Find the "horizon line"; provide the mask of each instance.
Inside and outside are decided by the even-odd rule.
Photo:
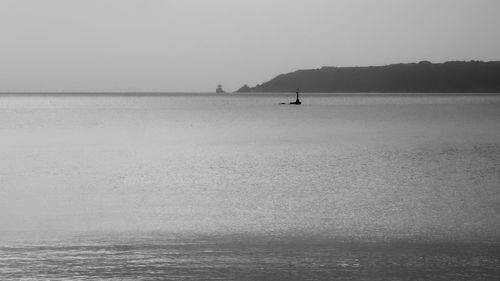
[[[185,91],[114,91],[38,91],[36,92],[24,91],[22,92],[0,92],[0,96],[13,96],[17,95],[21,96],[38,95],[42,96],[45,95],[64,95],[68,96],[75,95],[114,96],[134,96],[132,95],[143,96],[194,95],[214,95],[223,97],[223,96],[246,95],[274,95],[296,93],[293,91],[271,92],[243,92],[241,93],[236,91],[223,93],[194,91],[193,92]],[[500,96],[500,92],[376,92],[378,91],[370,92],[309,92],[305,91],[300,94],[315,95],[353,96],[410,96],[414,95],[427,96]]]

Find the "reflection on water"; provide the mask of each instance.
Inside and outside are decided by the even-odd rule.
[[[290,97],[277,95],[213,96],[209,95],[129,96],[48,96],[0,96],[0,279],[26,277],[100,279],[133,280],[166,275],[184,280],[196,275],[198,279],[317,279],[322,276],[361,280],[405,279],[408,271],[414,278],[441,280],[471,280],[491,277],[498,268],[497,244],[500,239],[500,96],[304,96],[300,107],[279,105]],[[253,245],[244,237],[241,247],[212,237],[239,233],[268,237],[308,237],[317,244],[273,243]],[[100,233],[101,237],[123,232],[130,233],[132,238],[124,241],[112,238],[91,242],[66,242],[69,236]],[[317,241],[317,235],[329,241],[404,241],[408,245],[382,244],[359,246]],[[175,243],[159,239],[139,239],[139,233],[180,233],[183,238]],[[53,242],[40,246],[14,241],[33,241],[52,238]],[[415,242],[449,241],[437,248]],[[186,240],[186,235],[208,235],[208,240]],[[487,246],[470,246],[469,242],[488,242]]]
[[[232,237],[199,237],[187,239],[142,238],[105,241],[99,240],[91,240],[60,244],[24,244],[0,248],[0,279],[5,280],[18,280],[22,278],[37,278],[36,280],[234,280],[447,280],[497,280],[500,272],[500,246],[473,244],[433,243],[348,243],[302,240],[262,240]]]

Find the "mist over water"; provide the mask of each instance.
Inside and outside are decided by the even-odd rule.
[[[363,240],[403,239],[500,241],[500,225],[500,98],[496,96],[339,96],[317,95],[303,97],[303,107],[278,105],[294,98],[282,95],[260,96],[169,95],[165,96],[23,96],[0,96],[0,239],[97,233],[104,235],[116,233],[238,234],[285,236],[321,236]]]

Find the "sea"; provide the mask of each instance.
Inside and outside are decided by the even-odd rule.
[[[89,94],[48,93],[44,94],[0,94],[0,280],[500,280],[500,95],[418,94],[303,94],[301,106],[284,104],[295,100],[295,94],[234,94],[172,93],[168,94],[98,93]]]

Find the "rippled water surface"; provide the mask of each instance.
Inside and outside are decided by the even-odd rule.
[[[76,95],[5,95],[0,97],[0,266],[0,279],[36,278],[42,280],[149,280],[176,279],[305,280],[309,279],[396,280],[496,280],[499,268],[500,206],[500,96],[357,96],[304,95],[302,106],[279,105],[291,98],[283,95],[216,96],[212,95],[120,96]]]
[[[145,238],[139,239],[116,239],[104,241],[68,242],[61,244],[26,244],[0,248],[0,277],[4,280],[16,280],[32,278],[39,280],[236,280],[498,280],[500,263],[500,247],[473,244],[407,243],[339,243],[323,241],[286,240],[260,240],[251,239],[235,240],[225,237],[202,237],[178,239]]]

